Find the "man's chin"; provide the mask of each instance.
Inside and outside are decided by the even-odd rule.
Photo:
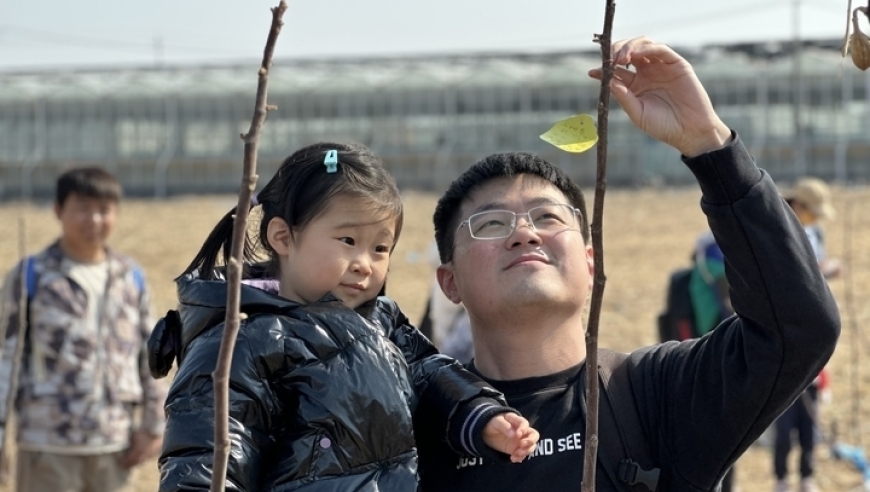
[[[534,279],[527,279],[509,289],[506,296],[510,305],[535,305],[546,304],[554,300],[559,290],[555,284]]]

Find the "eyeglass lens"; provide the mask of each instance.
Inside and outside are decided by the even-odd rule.
[[[518,214],[505,210],[495,210],[482,212],[469,217],[468,224],[472,237],[479,239],[492,239],[506,237],[512,233],[517,223],[517,216],[527,216],[534,229],[540,231],[558,231],[575,226],[575,213],[572,206],[561,204],[553,204],[534,207],[524,214]]]

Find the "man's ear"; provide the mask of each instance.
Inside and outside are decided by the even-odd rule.
[[[269,222],[267,226],[267,239],[270,246],[278,256],[285,256],[289,254],[290,246],[292,238],[288,224],[281,218],[277,217],[273,217]]]
[[[445,296],[452,302],[455,304],[461,303],[461,299],[457,287],[452,262],[450,263],[439,265],[436,271],[436,277],[440,287]]]
[[[62,210],[62,205],[58,203],[55,201],[54,203],[53,210],[56,217],[59,221]]]

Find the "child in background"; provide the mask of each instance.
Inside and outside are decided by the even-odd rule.
[[[807,389],[775,422],[774,469],[776,477],[775,492],[787,492],[791,490],[787,480],[787,460],[792,444],[792,431],[796,429],[801,450],[799,492],[819,492],[813,478],[814,468],[814,450],[818,420],[818,400],[829,400],[829,376],[824,369]],[[827,278],[836,277],[840,272],[840,264],[835,260],[827,258],[824,243],[824,234],[820,221],[833,218],[835,211],[831,203],[831,194],[826,182],[816,178],[805,178],[800,180],[789,190],[782,194],[805,229],[822,274]]]
[[[54,209],[61,231],[58,239],[38,254],[23,259],[7,277],[0,298],[0,336],[5,337],[0,365],[0,446],[7,432],[17,435],[17,466],[15,492],[69,491],[116,492],[133,490],[135,482],[133,468],[159,452],[163,427],[163,405],[166,393],[165,386],[149,377],[143,349],[153,326],[148,289],[141,270],[134,260],[107,246],[116,222],[123,189],[119,181],[102,168],[78,168],[65,171],[57,180]],[[8,425],[13,409],[17,414],[16,426]]]
[[[538,434],[506,404],[501,394],[438,351],[414,328],[393,302],[383,295],[390,257],[402,228],[403,210],[398,188],[376,155],[364,146],[320,143],[302,149],[289,156],[255,199],[262,210],[258,236],[248,239],[245,254],[247,284],[242,286],[241,309],[244,313],[230,375],[230,437],[232,444],[227,473],[227,490],[259,491],[266,490],[416,491],[417,467],[412,417],[418,404],[438,409],[438,419],[427,424],[440,429],[457,454],[520,462],[534,450]],[[149,343],[152,373],[165,376],[176,357],[179,367],[166,405],[167,427],[161,460],[161,491],[208,490],[211,478],[214,420],[212,372],[216,365],[225,314],[226,284],[217,265],[222,250],[225,264],[232,233],[233,209],[219,222],[178,282],[180,309],[166,314]],[[257,248],[265,249],[269,257],[266,269],[251,267],[262,259]],[[272,292],[267,278],[277,278]]]

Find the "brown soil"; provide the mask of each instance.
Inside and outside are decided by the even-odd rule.
[[[655,319],[663,304],[665,282],[671,270],[688,264],[689,252],[697,235],[707,227],[698,206],[699,192],[693,189],[608,190],[604,224],[607,280],[601,323],[601,345],[627,351],[656,342]],[[870,267],[870,188],[835,189],[837,217],[826,225],[829,255],[842,260],[845,274],[829,283],[840,305],[843,322],[841,345],[830,364],[833,380],[833,402],[822,407],[823,428],[828,432],[834,420],[839,423],[840,439],[853,444],[870,443],[870,429],[864,418],[870,411],[856,396],[870,389],[870,366],[857,363],[870,349],[866,335],[858,329],[870,321]],[[174,306],[174,291],[171,279],[186,266],[217,219],[234,205],[234,196],[209,196],[205,197],[185,197],[164,201],[127,200],[123,205],[120,220],[112,241],[114,247],[137,258],[144,268],[153,291],[154,312],[159,315]],[[404,230],[393,260],[389,290],[412,320],[418,320],[424,308],[426,291],[433,271],[426,261],[426,250],[432,237],[431,216],[436,196],[411,192],[406,194],[407,213]],[[21,234],[18,224],[23,223],[25,252],[35,253],[56,236],[58,228],[50,207],[8,203],[0,205],[0,270],[8,271],[20,255]],[[770,449],[755,445],[738,462],[737,480],[742,492],[766,492],[772,490]],[[831,460],[824,446],[819,446],[817,479],[823,491],[848,491],[860,485],[860,475],[848,464]],[[156,491],[157,471],[154,461],[141,466],[137,491]]]

